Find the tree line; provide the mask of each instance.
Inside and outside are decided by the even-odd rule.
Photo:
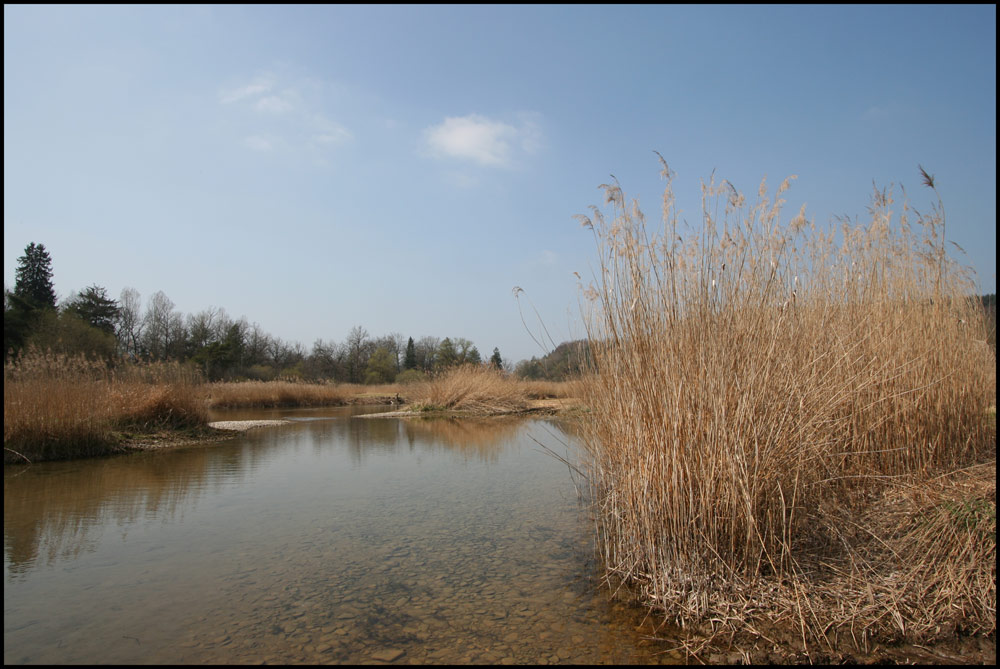
[[[231,318],[223,308],[212,307],[184,317],[165,293],[158,290],[143,304],[139,291],[128,287],[114,300],[103,286],[91,285],[58,303],[52,280],[52,259],[44,245],[31,242],[18,260],[14,290],[4,289],[4,337],[5,361],[30,348],[102,358],[111,364],[130,362],[176,361],[197,366],[209,380],[292,378],[368,384],[415,380],[426,374],[465,364],[486,364],[510,372],[497,347],[486,361],[471,340],[460,337],[406,337],[396,332],[374,337],[361,326],[354,326],[342,342],[317,339],[309,351],[297,342],[286,342],[263,331],[259,324]]]
[[[534,356],[529,360],[523,360],[517,363],[514,370],[516,375],[521,378],[532,380],[561,381],[579,375],[590,368],[592,361],[589,345],[585,339],[560,343],[556,348],[540,358]]]

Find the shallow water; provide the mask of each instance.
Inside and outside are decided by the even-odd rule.
[[[538,445],[572,457],[574,439],[553,420],[432,420],[362,419],[352,414],[385,410],[378,408],[218,412],[213,421],[289,417],[292,424],[253,430],[228,441],[107,458],[4,468],[4,663],[658,663],[683,659],[643,637],[653,630],[641,611],[610,600],[592,556],[592,530],[568,467]]]

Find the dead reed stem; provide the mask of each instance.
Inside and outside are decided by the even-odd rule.
[[[4,430],[5,462],[32,461],[90,456],[112,452],[120,445],[123,432],[194,427],[205,424],[207,416],[199,389],[200,380],[194,372],[175,364],[162,363],[139,366],[123,366],[112,370],[103,362],[30,350],[4,366]]]
[[[627,204],[618,183],[603,186],[614,215],[606,219],[598,207],[579,220],[594,233],[600,265],[586,291],[588,335],[596,371],[585,382],[584,401],[593,410],[586,431],[589,470],[601,548],[609,572],[639,585],[646,601],[679,625],[725,620],[719,629],[747,628],[754,620],[792,621],[803,643],[830,642],[830,629],[861,628],[863,636],[895,634],[921,640],[943,625],[978,631],[995,629],[995,580],[984,579],[979,560],[995,552],[995,539],[982,524],[951,526],[937,552],[922,552],[919,532],[898,546],[897,537],[922,510],[885,524],[884,506],[900,485],[919,487],[938,475],[995,459],[995,363],[966,271],[943,253],[943,209],[915,218],[905,203],[897,220],[891,191],[874,191],[870,222],[828,233],[805,219],[804,208],[786,224],[780,218],[787,179],[772,202],[763,182],[752,205],[727,182],[704,184],[702,228],[679,231],[667,164],[662,228],[651,231],[636,203]],[[980,512],[995,519],[995,487],[992,499]]]
[[[418,410],[450,410],[476,414],[489,414],[518,412],[527,408],[528,391],[522,383],[501,372],[485,366],[465,365],[444,372],[426,381],[414,384],[409,392],[414,408]]]

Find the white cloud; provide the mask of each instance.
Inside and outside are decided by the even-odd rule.
[[[237,88],[220,91],[219,96],[219,100],[224,104],[230,104],[251,97],[257,96],[267,92],[273,87],[273,81],[268,77],[259,77],[251,83]]]
[[[352,138],[352,134],[345,129],[340,128],[331,132],[326,132],[314,135],[312,138],[313,142],[318,145],[328,145],[339,144]]]
[[[265,152],[276,150],[313,152],[319,150],[328,150],[353,138],[352,133],[342,125],[326,117],[321,107],[321,102],[310,95],[303,95],[300,91],[312,92],[317,86],[298,80],[290,86],[280,85],[278,79],[266,72],[245,85],[220,91],[218,96],[220,103],[233,110],[226,114],[240,113],[241,117],[238,122],[244,124],[252,134],[242,137],[239,141],[241,145],[254,151]]]
[[[255,103],[254,108],[258,111],[269,113],[281,113],[293,110],[293,105],[288,101],[280,97],[274,95],[261,98]]]
[[[425,129],[424,134],[426,145],[432,155],[470,160],[484,166],[505,167],[512,165],[517,149],[529,154],[536,150],[540,140],[540,133],[532,119],[522,117],[521,128],[476,114],[462,117],[447,117],[441,124]]]
[[[309,120],[309,125],[313,129],[311,137],[313,145],[329,145],[340,144],[353,138],[353,134],[343,126],[336,122],[329,119],[321,114],[314,114]]]

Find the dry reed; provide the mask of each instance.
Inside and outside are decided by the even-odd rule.
[[[117,451],[123,439],[123,432],[150,431],[167,428],[186,428],[204,425],[207,418],[198,388],[199,380],[196,374],[176,364],[160,364],[109,369],[104,363],[32,350],[4,365],[4,463],[68,458],[102,454]]]
[[[217,408],[311,406],[339,406],[347,403],[351,393],[342,386],[332,385],[298,383],[282,381],[246,381],[242,382],[224,382],[208,384],[204,389],[210,407]]]
[[[628,205],[618,183],[603,186],[614,217],[608,221],[597,206],[579,220],[594,233],[600,264],[585,294],[593,308],[585,315],[596,373],[586,377],[584,399],[593,411],[585,437],[599,542],[608,574],[639,586],[645,601],[677,624],[711,623],[716,630],[752,630],[760,621],[793,622],[804,646],[829,642],[838,630],[852,629],[854,641],[890,632],[917,640],[942,627],[995,630],[995,580],[981,577],[984,569],[995,571],[995,529],[954,527],[951,534],[935,535],[948,514],[914,526],[917,510],[889,525],[858,520],[883,517],[882,508],[900,484],[917,490],[934,476],[995,459],[995,422],[987,413],[995,401],[996,364],[965,271],[945,254],[943,207],[924,217],[904,204],[896,222],[891,190],[876,190],[867,225],[843,225],[838,236],[806,220],[804,208],[786,224],[779,220],[788,179],[770,200],[763,181],[753,204],[727,182],[703,184],[703,226],[697,230],[678,230],[670,172],[663,160],[663,228],[651,231],[635,201]],[[975,498],[989,509],[995,519],[995,488]],[[936,552],[927,550],[932,536],[943,536]]]
[[[447,410],[478,414],[512,413],[525,410],[528,406],[526,391],[521,383],[500,372],[485,366],[465,365],[439,374],[426,381],[415,384],[408,389],[410,400],[415,410],[432,411]]]
[[[526,395],[530,399],[552,399],[575,398],[579,397],[580,388],[578,382],[574,379],[570,380],[558,381],[524,380],[520,381]]]

